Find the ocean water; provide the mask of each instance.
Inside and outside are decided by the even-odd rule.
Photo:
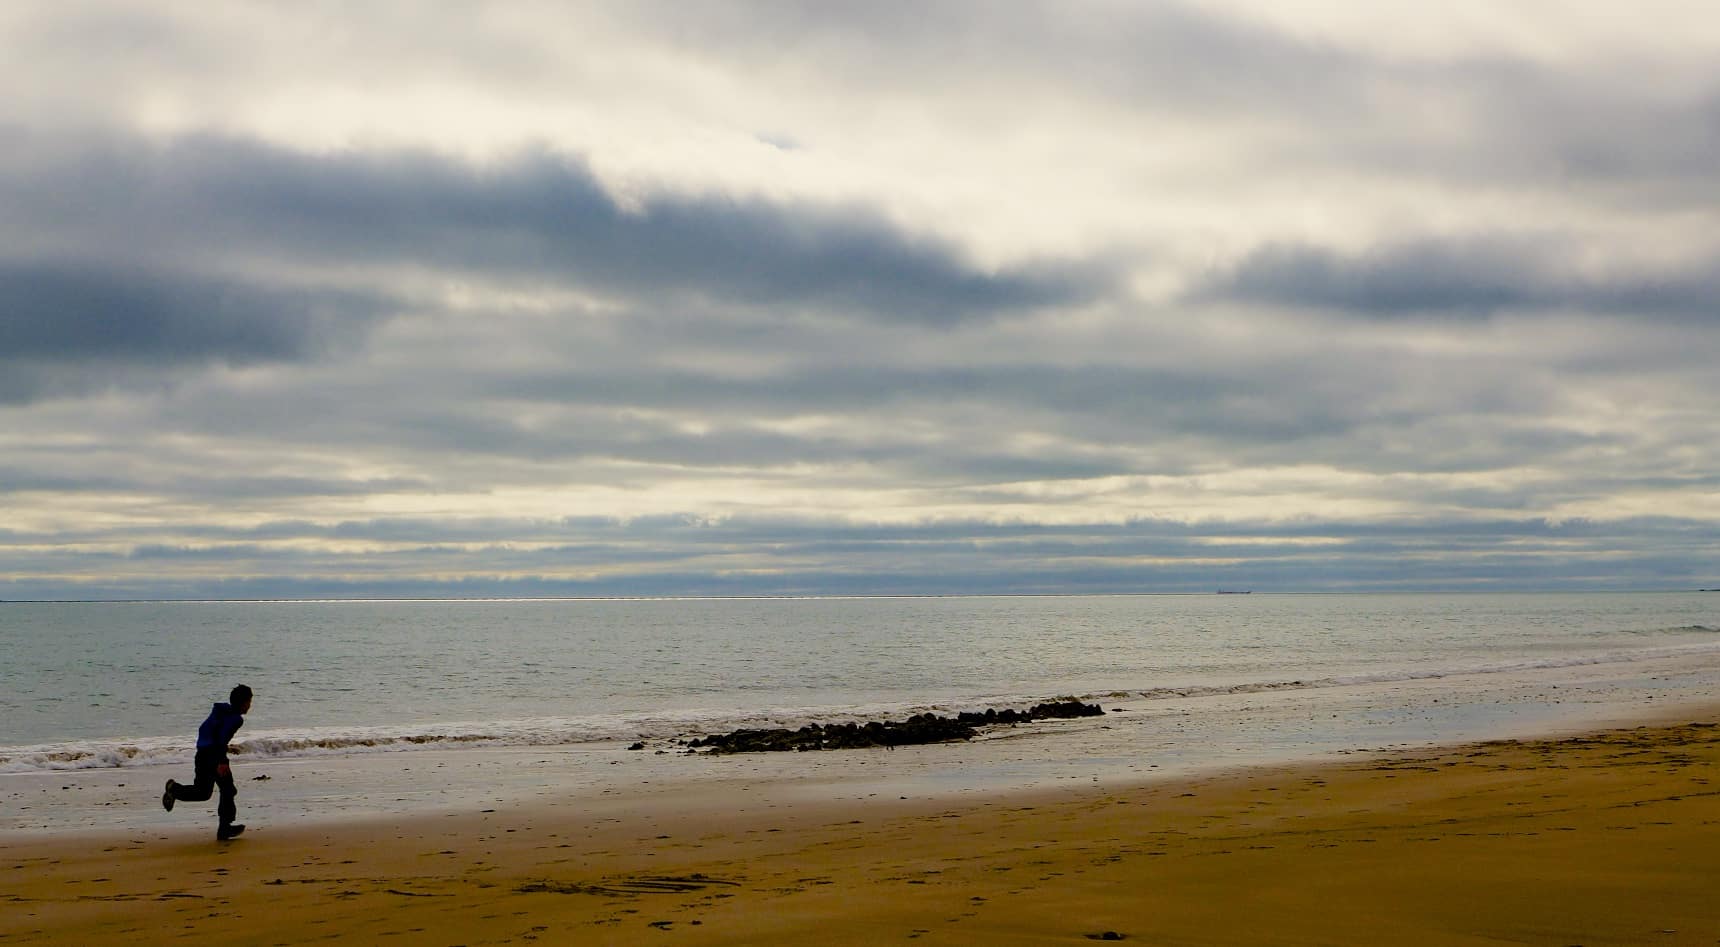
[[[745,726],[779,726],[1026,704],[1068,695],[1197,728],[1204,708],[1254,725],[1261,743],[1341,747],[1376,734],[1410,741],[1473,737],[1561,702],[1627,705],[1655,698],[1708,699],[1720,656],[1720,595],[1691,594],[1263,595],[379,602],[0,603],[0,775],[133,768],[188,763],[196,725],[235,682],[252,685],[258,697],[235,748],[249,760],[666,741]],[[1324,728],[1306,721],[1336,706]],[[1388,723],[1357,733],[1358,719]]]

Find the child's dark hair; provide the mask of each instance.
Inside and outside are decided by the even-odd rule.
[[[249,701],[252,697],[252,691],[250,687],[244,684],[239,684],[233,688],[230,694],[230,703],[237,705]]]

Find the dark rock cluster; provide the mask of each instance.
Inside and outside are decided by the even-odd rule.
[[[1011,708],[961,713],[953,717],[924,713],[899,721],[879,721],[823,725],[814,723],[797,729],[742,729],[689,741],[686,745],[692,749],[718,753],[825,750],[912,745],[972,739],[981,727],[1029,722],[1035,720],[1097,716],[1106,713],[1098,706],[1069,698],[1038,704],[1024,711]]]

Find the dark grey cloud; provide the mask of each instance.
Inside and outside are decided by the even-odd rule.
[[[767,314],[775,320],[825,317],[935,327],[1086,300],[1108,290],[1109,277],[1097,268],[1068,265],[985,272],[964,261],[953,247],[896,230],[868,209],[660,195],[625,209],[607,194],[581,161],[536,151],[484,168],[419,152],[307,155],[244,140],[198,136],[158,144],[117,136],[41,136],[14,129],[2,137],[11,148],[0,160],[0,308],[0,404],[113,389],[158,390],[180,369],[314,359],[351,353],[386,316],[437,305],[402,292],[392,272],[403,267],[524,288],[564,287],[658,310],[708,302]],[[475,450],[498,432],[467,430]],[[457,417],[431,422],[454,432]]]
[[[366,332],[387,314],[387,301],[368,294],[318,287],[291,287],[138,268],[115,269],[96,264],[0,261],[0,402],[27,402],[44,396],[73,394],[128,382],[183,366],[302,361],[360,344]]]
[[[58,263],[30,265],[0,261],[0,349],[7,357],[71,362],[86,359],[145,362],[227,360],[238,362],[298,360],[351,333],[351,327],[376,317],[381,306],[375,299],[320,290],[308,291],[139,270],[109,270]]]
[[[1228,270],[1211,277],[1193,296],[1198,299],[1235,299],[1261,304],[1342,312],[1377,318],[1430,316],[1464,319],[1483,319],[1504,311],[1563,309],[1611,315],[1710,323],[1720,320],[1720,262],[1708,261],[1688,269],[1598,276],[1586,273],[1562,255],[1577,256],[1574,248],[1482,237],[1471,240],[1421,241],[1389,246],[1356,255],[1304,244],[1276,244],[1253,251]]]
[[[245,140],[193,135],[159,147],[129,139],[41,143],[22,136],[39,160],[13,159],[0,185],[0,204],[9,206],[16,221],[115,254],[170,252],[224,258],[286,260],[325,266],[413,265],[492,279],[523,279],[631,298],[684,297],[933,326],[1092,299],[1107,289],[1108,275],[1096,266],[1049,264],[988,273],[967,262],[953,246],[898,230],[872,209],[659,193],[625,208],[610,196],[581,160],[540,150],[481,167],[421,152],[304,154]]]

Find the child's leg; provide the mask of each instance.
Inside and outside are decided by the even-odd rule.
[[[202,802],[210,798],[217,783],[219,766],[224,765],[218,757],[198,752],[195,763],[195,782],[189,785],[183,784],[175,784],[170,791],[178,801]]]
[[[213,781],[214,785],[219,787],[220,793],[217,812],[220,826],[226,826],[232,824],[236,817],[236,787],[229,765],[224,762],[217,767]],[[204,798],[208,798],[206,789]]]
[[[207,800],[211,797],[216,781],[211,777],[206,777],[200,770],[193,784],[176,783],[171,790],[176,800],[181,801],[199,802]]]

